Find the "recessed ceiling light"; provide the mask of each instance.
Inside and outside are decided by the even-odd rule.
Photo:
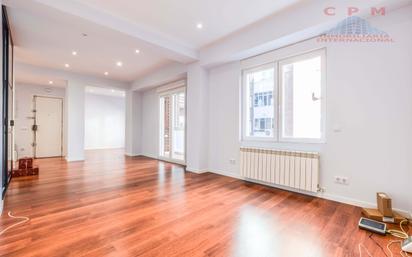
[[[196,27],[199,29],[202,29],[203,28],[203,24],[201,23],[197,23]]]
[[[70,65],[66,63],[64,66],[67,68],[71,67],[70,66]]]
[[[119,61],[115,63],[117,64],[116,65],[120,67],[124,64],[120,61]]]
[[[113,93],[116,91],[113,89],[110,91]]]
[[[53,84],[53,80],[52,82],[51,80],[47,83],[52,84]]]
[[[76,51],[72,51],[72,55],[75,56],[77,55],[77,52]]]
[[[139,54],[140,52],[139,48],[138,50],[137,48],[135,51],[136,54]]]
[[[109,74],[106,70],[106,72],[104,72],[104,75],[107,76]]]

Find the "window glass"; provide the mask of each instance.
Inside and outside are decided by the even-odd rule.
[[[321,135],[321,87],[322,83],[321,74],[321,57],[317,56],[290,63],[280,65],[281,87],[282,94],[281,101],[281,115],[282,119],[281,138],[297,138],[320,139]]]
[[[246,111],[246,136],[251,137],[274,137],[273,119],[275,118],[273,101],[274,87],[274,67],[266,68],[246,73]]]

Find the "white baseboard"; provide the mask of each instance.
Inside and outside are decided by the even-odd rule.
[[[65,158],[67,162],[72,162],[83,161],[86,159],[82,158],[66,158],[68,157]]]
[[[130,157],[141,156],[141,154],[131,153],[129,153],[125,152],[125,155]]]
[[[202,169],[198,169],[189,167],[186,167],[186,171],[192,172],[197,174],[201,174],[207,172],[209,171],[207,171]]]
[[[114,147],[108,146],[110,147],[85,147],[84,151],[85,150],[104,150],[119,149],[124,149],[124,147],[118,146]]]
[[[215,170],[211,171],[209,169],[208,173],[209,172],[221,175],[238,179],[250,182],[267,186],[281,189],[289,191],[303,194],[317,197],[338,202],[356,206],[364,208],[376,208],[376,203],[372,203],[351,198],[325,193],[315,193],[304,191],[302,191],[287,187],[254,180],[242,177],[237,173],[229,173]],[[392,209],[411,220],[412,218],[412,212],[408,211],[397,208]]]
[[[171,160],[159,157],[160,156],[156,156],[151,154],[138,154],[141,156],[147,157],[153,159],[165,162],[167,162],[179,165],[185,166],[186,164],[183,162],[176,160]]]
[[[159,160],[158,158],[159,157],[151,154],[145,154],[143,153],[139,155],[154,159]]]
[[[377,207],[376,203],[373,203],[359,200],[342,196],[325,193],[319,193],[317,196],[321,198],[330,200],[338,202],[356,206],[364,208],[377,208]],[[408,211],[397,208],[393,208],[393,210],[397,212],[403,216],[409,218],[407,219],[412,219],[412,214]]]
[[[1,198],[0,203],[0,217],[2,215],[4,202]]]
[[[241,175],[237,173],[225,172],[214,169],[213,171],[208,171],[210,170],[206,171],[209,172],[217,174],[224,176],[230,177],[238,179],[245,180],[244,178],[240,176]]]

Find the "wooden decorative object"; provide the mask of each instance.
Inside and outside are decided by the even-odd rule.
[[[377,209],[367,208],[363,208],[362,210],[362,214],[367,218],[375,220],[382,222],[393,223],[398,224],[402,221],[406,219],[405,217],[400,214],[396,212],[393,212],[393,216],[392,218],[383,216],[383,214]]]

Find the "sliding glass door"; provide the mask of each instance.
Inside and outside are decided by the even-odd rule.
[[[7,11],[5,6],[2,6],[2,59],[2,69],[3,79],[2,84],[3,88],[2,93],[2,126],[0,130],[2,135],[0,141],[1,139],[1,161],[2,165],[0,165],[2,179],[2,197],[4,198],[9,182],[10,183],[15,155],[14,152],[14,112],[13,114],[14,106],[14,92],[13,47],[13,42],[7,16]]]
[[[185,115],[186,111],[185,106],[185,88],[179,89],[160,94],[159,108],[160,106],[159,118],[160,130],[159,138],[160,146],[159,156],[163,159],[169,160],[181,163],[185,163]]]

